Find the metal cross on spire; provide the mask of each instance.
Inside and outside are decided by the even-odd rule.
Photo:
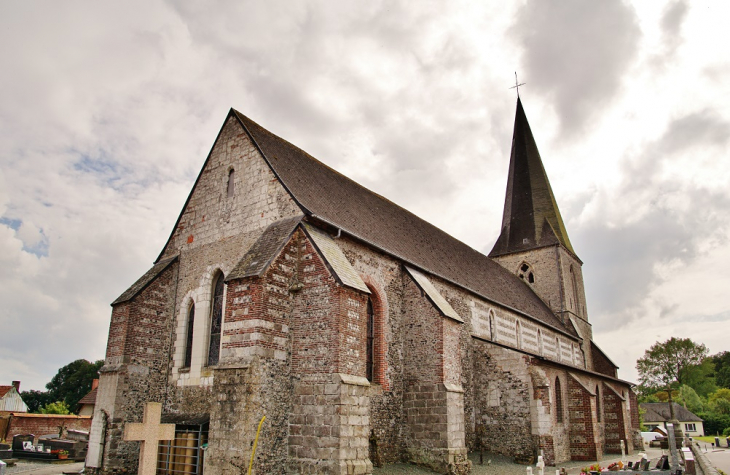
[[[519,99],[519,87],[524,85],[527,83],[519,83],[518,79],[517,78],[517,74],[515,71],[515,86],[510,87],[509,89],[516,89],[517,95]]]

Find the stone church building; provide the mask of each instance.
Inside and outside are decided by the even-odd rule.
[[[123,441],[124,424],[142,420],[144,402],[162,402],[162,422],[176,425],[176,437],[158,448],[158,473],[237,474],[247,471],[258,424],[265,415],[252,466],[257,474],[312,473],[334,474],[371,473],[374,465],[408,461],[445,473],[471,473],[468,452],[481,449],[514,457],[517,462],[531,463],[542,450],[548,465],[570,460],[597,460],[605,453],[619,453],[622,439],[631,452],[638,427],[638,406],[630,383],[617,378],[617,367],[592,340],[580,260],[570,242],[521,103],[518,98],[501,235],[487,257],[383,197],[359,185],[235,110],[230,110],[166,244],[151,269],[113,302],[105,363],[101,373],[86,470],[103,473],[137,471],[140,443]]]

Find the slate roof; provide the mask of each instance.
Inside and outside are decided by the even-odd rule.
[[[641,403],[640,407],[646,411],[643,418],[644,422],[665,422],[670,420],[670,411],[667,403]],[[703,421],[703,420],[678,403],[674,402],[673,405],[676,419],[681,422],[694,421]]]
[[[229,274],[226,278],[227,281],[253,276],[258,276],[268,267],[271,262],[279,253],[303,217],[298,215],[297,217],[280,220],[270,225],[253,245]]]
[[[305,213],[340,229],[344,232],[428,273],[438,276],[489,300],[531,316],[558,330],[575,336],[575,330],[562,324],[543,301],[521,280],[484,255],[408,211],[330,168],[304,151],[270,132],[239,112],[232,110],[282,184]]]
[[[162,272],[177,259],[177,255],[173,257],[159,261],[141,277],[111,304],[112,306],[118,304],[131,300],[143,290]]]
[[[489,255],[494,256],[537,248],[560,243],[566,247],[571,253],[575,254],[570,241],[553,193],[520,99],[518,97],[513,136],[501,234]]]
[[[84,404],[88,404],[95,405],[98,388],[94,388],[77,403],[81,405]]]

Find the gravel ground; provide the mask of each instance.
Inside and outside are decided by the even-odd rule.
[[[36,462],[24,460],[19,460],[15,465],[6,467],[6,475],[28,474],[39,475],[60,475],[64,472],[78,472],[83,468],[84,464],[83,462],[55,463],[54,464],[41,462]]]
[[[484,465],[479,465],[479,459],[478,454],[470,454],[470,460],[472,461],[473,475],[525,475],[527,466],[513,463],[512,458],[484,453]],[[379,468],[375,468],[373,474],[378,475],[422,475],[433,474],[434,472],[408,464],[395,464]],[[556,468],[566,467],[568,475],[576,475],[580,473],[580,469],[595,462],[567,462],[558,464],[558,467],[545,467],[545,475],[554,475]],[[599,463],[603,467],[620,460],[620,456],[617,457],[612,455],[604,459]],[[655,449],[648,449],[647,454],[650,459],[656,459],[662,455],[661,450]],[[634,455],[627,458],[629,460],[638,460],[638,456]],[[538,470],[533,466],[533,473],[536,474]],[[490,464],[487,463],[491,460]]]

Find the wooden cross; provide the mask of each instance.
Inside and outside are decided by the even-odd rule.
[[[138,475],[155,475],[157,468],[157,457],[159,441],[164,441],[173,440],[175,436],[175,424],[160,424],[162,409],[161,403],[147,402],[144,408],[143,423],[126,423],[123,439],[129,441],[141,441],[140,449]]]
[[[519,83],[518,79],[517,78],[517,74],[515,71],[515,86],[510,87],[509,89],[516,89],[518,98],[519,96],[519,86],[522,86],[526,84],[527,83]]]

